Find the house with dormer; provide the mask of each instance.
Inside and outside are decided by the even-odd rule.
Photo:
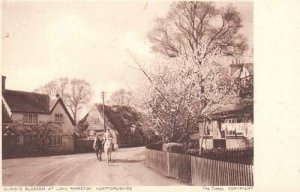
[[[74,133],[76,124],[67,109],[62,99],[58,96],[55,98],[50,98],[50,96],[45,94],[40,94],[32,92],[19,91],[6,89],[5,84],[6,77],[2,76],[2,129],[3,141],[9,136],[13,136],[15,147],[19,147],[29,152],[37,152],[37,144],[38,138],[37,131],[32,131],[34,128],[35,130],[42,124],[48,124],[52,123],[57,125],[54,131],[51,132],[43,141],[49,152],[65,153],[74,152]]]

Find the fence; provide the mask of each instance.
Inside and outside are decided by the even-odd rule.
[[[229,162],[213,160],[176,153],[164,152],[150,149],[146,149],[146,165],[151,168],[163,175],[168,177],[175,178],[185,183],[190,185],[211,186],[253,186],[253,180],[252,165],[247,165]]]
[[[208,149],[210,150],[204,149],[201,154],[200,156],[199,153],[199,149],[188,150],[187,153],[188,154],[194,156],[201,157],[214,160],[219,160],[229,162],[244,164],[253,165],[253,147],[248,147],[250,148],[244,148],[224,149]]]

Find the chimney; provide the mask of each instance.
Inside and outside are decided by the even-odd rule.
[[[3,76],[2,74],[2,90],[5,90],[5,84],[6,76]]]

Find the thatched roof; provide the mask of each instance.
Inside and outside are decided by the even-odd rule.
[[[209,115],[211,119],[223,119],[232,118],[243,117],[251,115],[253,115],[253,105],[248,105],[244,106],[234,110],[223,111],[223,112],[211,114]]]
[[[29,92],[10,90],[4,90],[3,89],[2,94],[4,98],[11,110],[11,112],[21,112],[40,113],[49,113],[50,111],[50,98],[48,95]]]
[[[120,135],[128,133],[132,125],[136,125],[138,128],[139,120],[138,113],[136,112],[134,108],[126,106],[120,106],[116,105],[110,106],[105,105],[104,107],[105,112],[105,116],[110,123],[112,124],[113,128],[117,130]],[[101,104],[96,104],[97,109],[102,116],[103,114],[103,105]]]
[[[214,104],[210,106],[205,110],[204,109],[203,114],[205,114],[209,116],[212,119],[228,118],[242,116],[246,114],[253,114],[253,101],[247,101],[247,102],[238,97],[231,99],[230,101],[224,100],[218,103]]]
[[[32,92],[28,92],[11,90],[2,90],[2,95],[7,104],[12,112],[25,113],[31,113],[48,114],[52,113],[53,110],[58,103],[60,103],[71,122],[75,127],[76,123],[75,121],[74,121],[61,98],[52,99],[51,100],[49,95],[36,93]],[[2,107],[2,112],[4,108],[5,107]]]

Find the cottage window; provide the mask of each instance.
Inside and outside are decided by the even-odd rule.
[[[227,119],[223,122],[228,123],[248,123],[253,121],[249,118],[245,117],[246,118],[235,118]]]
[[[225,123],[239,123],[243,120],[235,118],[230,118],[232,119],[227,119],[226,118]]]
[[[24,135],[24,144],[27,145],[36,145],[37,143],[37,135]]]
[[[55,122],[63,122],[63,115],[61,114],[55,114]]]
[[[54,135],[56,136],[50,136],[48,140],[49,141],[49,145],[52,146],[58,146],[62,145],[62,136],[60,136]]]
[[[238,118],[237,121],[237,123],[243,123],[244,121],[244,119],[242,118]]]
[[[243,136],[243,133],[241,132],[235,131],[237,130],[233,130],[231,131],[227,131],[227,134],[225,135],[230,136]]]
[[[21,139],[18,135],[15,139],[16,143],[18,144],[22,144],[21,141]]]
[[[227,131],[227,136],[236,136],[236,131]]]
[[[37,124],[38,122],[38,115],[36,114],[24,114],[23,117],[23,122],[26,124]]]

